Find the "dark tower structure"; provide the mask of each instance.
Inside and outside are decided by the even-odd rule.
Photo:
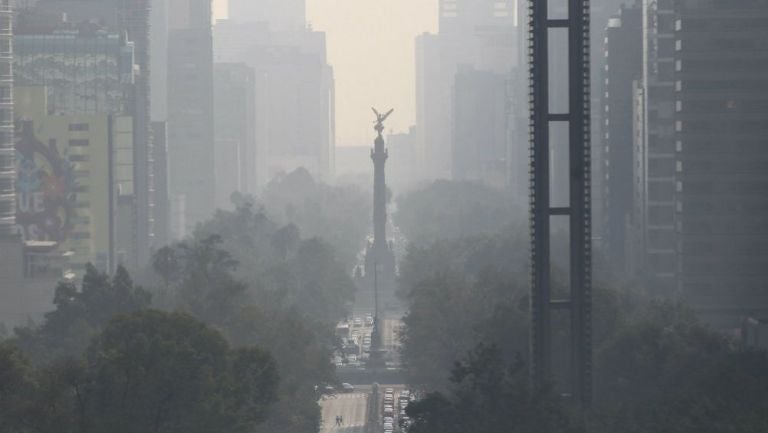
[[[374,186],[373,221],[374,236],[373,243],[369,245],[366,253],[365,270],[366,277],[377,293],[377,297],[381,299],[394,293],[395,260],[393,251],[386,235],[387,215],[386,207],[387,203],[387,190],[385,172],[385,166],[388,158],[388,154],[382,134],[384,130],[383,122],[389,117],[394,110],[390,110],[387,114],[381,114],[374,109],[377,119],[374,129],[378,132],[371,155],[374,166]]]
[[[566,394],[571,396],[577,406],[587,408],[591,400],[591,274],[590,131],[590,110],[589,99],[590,77],[589,27],[590,13],[589,8],[590,0],[560,0],[563,6],[567,4],[567,13],[548,10],[550,1],[529,0],[530,123],[531,133],[531,198],[532,328],[531,349],[533,386],[541,387],[553,380],[552,338],[553,310],[563,310],[570,315],[570,340]],[[551,225],[554,218],[566,219],[569,230],[569,295],[567,299],[557,300],[552,298],[551,257]],[[564,149],[555,149],[550,138],[550,131],[559,127],[567,127],[569,161],[568,166],[568,202],[562,206],[553,205],[550,194],[554,173],[550,172],[550,152]],[[550,68],[550,37],[560,31],[568,39],[567,70],[568,98],[565,112],[555,112],[550,107],[550,90],[556,86],[555,68]]]
[[[377,117],[374,128],[377,132],[374,147],[371,152],[371,156],[374,166],[374,198],[373,215],[374,237],[373,243],[369,245],[366,254],[365,266],[367,283],[374,293],[374,327],[372,337],[372,345],[368,364],[368,368],[381,368],[385,366],[383,358],[383,354],[380,327],[381,312],[380,307],[382,299],[392,300],[394,296],[395,282],[395,259],[394,254],[386,236],[387,214],[386,210],[387,196],[385,169],[388,154],[382,134],[384,130],[384,122],[395,110],[391,110],[385,114],[380,114],[377,110],[373,109]]]

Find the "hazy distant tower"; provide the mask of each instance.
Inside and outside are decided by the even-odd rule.
[[[242,22],[269,22],[271,29],[275,31],[294,31],[304,29],[306,21],[306,0],[229,0],[229,16],[232,18]]]

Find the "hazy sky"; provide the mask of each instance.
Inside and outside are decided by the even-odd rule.
[[[336,87],[337,145],[370,145],[374,137],[372,106],[382,109],[396,108],[386,127],[396,132],[404,131],[415,122],[414,79],[414,36],[427,31],[437,31],[437,0],[307,0],[308,18],[313,28],[327,32],[329,62],[335,69]],[[226,15],[225,0],[214,0],[217,14]]]

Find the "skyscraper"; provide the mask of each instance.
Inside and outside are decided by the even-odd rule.
[[[681,296],[713,324],[737,327],[744,316],[765,317],[768,312],[768,78],[765,67],[768,63],[768,0],[739,1],[686,0],[678,2],[674,27],[674,60],[670,66],[673,82],[674,130],[672,134],[673,154],[669,168],[674,172],[675,265],[677,270],[676,289]]]
[[[255,119],[255,71],[244,63],[215,63],[214,68],[214,78],[216,169],[216,206],[223,209],[231,207],[231,193],[257,193],[257,173],[261,168],[264,155],[257,154],[254,119]]]
[[[191,233],[194,226],[212,215],[215,197],[213,109],[213,45],[211,29],[211,4],[209,0],[171,0],[168,5],[170,10],[168,56],[168,141],[169,187],[173,202],[184,203],[184,208],[176,208],[185,215],[174,215],[172,221],[184,220],[184,228],[172,223],[175,238],[179,238]]]
[[[435,35],[423,34],[416,38],[416,112],[418,137],[417,144],[419,163],[426,178],[450,178],[453,170],[452,155],[453,131],[452,122],[455,118],[455,102],[452,98],[457,73],[461,67],[471,67],[477,70],[508,76],[518,64],[518,40],[516,3],[512,0],[499,1],[483,0],[440,0],[439,5],[439,33]]]
[[[453,127],[452,148],[452,179],[479,181],[502,188],[506,185],[508,172],[508,140],[507,85],[505,76],[485,71],[478,71],[470,67],[463,67],[456,73],[452,100],[454,104],[452,123]]]
[[[127,40],[135,44],[134,59],[136,67],[131,105],[127,109],[134,122],[134,165],[136,184],[134,203],[137,218],[136,231],[136,252],[132,259],[134,263],[142,263],[149,259],[149,251],[155,246],[154,221],[164,218],[153,215],[156,210],[154,192],[150,189],[149,179],[155,174],[150,172],[152,152],[150,113],[150,87],[151,83],[150,64],[150,0],[39,0],[31,2],[35,4],[34,13],[43,15],[57,13],[69,23],[76,25],[84,23],[96,24],[112,32],[125,35]]]
[[[15,216],[16,212],[15,204],[16,200],[15,187],[16,178],[15,165],[14,134],[13,93],[13,53],[12,46],[13,40],[11,7],[8,0],[0,0],[0,238],[13,236],[16,232]]]
[[[641,202],[637,208],[639,212],[633,216],[636,233],[634,237],[641,252],[633,267],[639,270],[638,274],[647,286],[665,295],[675,294],[677,270],[675,219],[675,159],[674,114],[675,85],[674,70],[675,38],[675,13],[674,2],[643,1],[643,35],[642,80],[637,96],[642,99],[635,104],[642,110],[635,123],[638,133],[635,160],[643,164],[636,173],[637,179],[635,183],[638,198]]]
[[[306,0],[229,0],[229,16],[242,22],[268,22],[272,31],[300,31],[306,28]]]
[[[237,16],[235,20],[221,20],[216,24],[215,50],[217,62],[226,63],[243,62],[255,70],[257,99],[255,116],[257,152],[265,157],[259,165],[265,168],[257,173],[257,185],[263,185],[276,175],[290,172],[300,167],[306,168],[315,178],[328,180],[332,174],[335,144],[335,85],[333,69],[327,62],[325,33],[306,30],[277,32],[270,30],[269,23],[240,21]]]
[[[602,90],[602,138],[601,142],[602,168],[603,175],[601,192],[603,211],[599,225],[603,227],[603,246],[611,268],[615,275],[622,277],[627,276],[627,253],[628,249],[627,234],[633,208],[633,185],[635,170],[633,155],[633,108],[634,90],[641,77],[642,43],[642,19],[641,10],[639,6],[624,8],[608,22],[604,37],[605,49]]]

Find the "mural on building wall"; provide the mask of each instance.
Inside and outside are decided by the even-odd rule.
[[[16,144],[17,186],[17,224],[24,239],[30,241],[44,241],[65,242],[72,230],[75,213],[76,185],[73,166],[59,150],[55,141],[45,145],[34,136],[33,121],[21,122]]]

